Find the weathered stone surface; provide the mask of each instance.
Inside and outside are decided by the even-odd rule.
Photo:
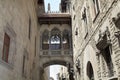
[[[33,4],[37,1],[31,0],[0,0],[0,80],[22,80],[26,79],[22,76],[23,56],[23,55],[27,53],[24,53],[24,50],[25,48],[28,53],[28,57],[29,57],[27,61],[26,62],[25,67],[25,71],[27,76],[26,78],[27,80],[31,80],[30,76],[31,76],[32,73],[31,74],[30,70],[32,71],[32,66],[34,58],[35,50],[35,38],[37,30],[37,19],[35,7],[35,4]],[[4,62],[2,59],[2,55],[4,39],[4,34],[7,33],[10,37],[11,38],[10,43],[9,58],[8,63]],[[28,38],[29,28],[29,18],[32,21],[30,27],[31,25],[31,30],[30,35],[31,33],[31,39]]]
[[[93,9],[94,11],[92,0],[79,0],[81,1],[76,0],[72,0],[72,7],[74,6],[75,9],[72,9],[72,28],[73,40],[74,64],[79,58],[81,65],[81,75],[78,75],[76,71],[75,74],[76,72],[75,76],[77,76],[81,78],[79,79],[76,77],[76,80],[88,80],[89,79],[87,73],[87,66],[88,62],[91,62],[94,72],[94,79],[97,80],[101,80],[99,79],[106,80],[114,78],[118,78],[119,72],[119,65],[115,65],[118,64],[119,58],[120,60],[119,53],[120,55],[119,48],[120,50],[119,45],[118,39],[115,37],[114,33],[120,29],[117,29],[113,21],[112,20],[113,17],[117,17],[117,15],[120,11],[119,9],[120,7],[120,1],[118,0],[98,0],[99,4],[100,11],[98,15],[94,18]],[[104,31],[105,33],[107,26],[110,33],[110,38],[112,46],[111,48],[112,50],[111,54],[113,66],[113,72],[109,72],[112,74],[113,73],[112,77],[109,75],[107,65],[105,61],[103,56],[101,54],[102,52],[97,49],[96,46],[97,43],[100,35],[100,30],[102,34]],[[84,31],[85,31],[86,26],[82,24],[84,24],[83,20],[81,20],[81,18],[84,7],[86,8],[87,15],[87,19],[88,23],[87,22],[88,33],[86,37],[84,37],[85,35]],[[78,30],[78,34],[76,37],[75,32],[77,28]],[[76,16],[75,18],[73,17]]]

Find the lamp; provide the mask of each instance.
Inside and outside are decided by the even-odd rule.
[[[76,62],[76,66],[77,70],[79,73],[80,75],[80,61],[79,58]]]

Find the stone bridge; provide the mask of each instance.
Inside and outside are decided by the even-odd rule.
[[[72,44],[71,25],[71,18],[70,14],[66,13],[45,13],[41,15],[40,15],[38,19],[39,23],[39,33],[37,34],[40,34],[40,39],[39,37],[40,43],[40,47],[39,51],[40,63],[43,67],[44,69],[47,65],[48,66],[55,64],[58,64],[66,66],[66,64],[70,64],[71,65],[73,64],[73,60],[72,57],[73,59]]]

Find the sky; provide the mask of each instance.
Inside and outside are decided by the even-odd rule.
[[[48,3],[50,3],[51,11],[59,11],[59,5],[61,1],[62,0],[44,0],[45,4],[45,10],[47,13],[48,7]]]
[[[47,13],[48,7],[48,3],[50,3],[51,11],[59,11],[59,5],[61,1],[62,0],[44,0],[45,2],[44,1],[45,5],[45,10]],[[53,77],[55,79],[53,80],[57,80],[57,73],[59,73],[60,69],[60,65],[52,65],[54,66],[50,66],[50,77]]]
[[[54,66],[50,66],[50,77],[53,77],[55,79],[53,80],[57,80],[57,73],[61,72],[60,71],[60,65],[52,65]]]

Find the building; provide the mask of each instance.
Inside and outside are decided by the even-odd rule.
[[[46,67],[44,70],[44,72],[43,76],[45,76],[43,80],[47,80],[51,79],[52,80],[52,78],[50,78],[50,67]],[[54,79],[53,78],[53,80],[54,80]]]
[[[58,80],[69,80],[69,75],[67,67],[63,66],[62,65],[59,71],[61,71],[57,74]]]
[[[39,10],[39,14],[43,12],[44,12],[44,8],[43,1],[39,0],[40,1],[34,0],[0,0],[0,80],[37,80],[36,74],[37,76],[36,69],[39,70],[36,68],[37,64],[36,60],[37,60],[36,56],[37,54],[37,50],[36,46],[37,42],[37,24],[38,26],[37,19],[37,14],[38,10]],[[39,7],[38,5],[39,3]],[[40,9],[38,8],[42,8]]]
[[[71,41],[72,43],[71,34],[71,27],[70,20],[71,22],[71,17],[70,15],[65,13],[66,10],[67,12],[67,9],[65,9],[64,13],[65,14],[49,14],[46,16],[45,17],[45,18],[49,18],[49,16],[48,15],[51,15],[51,19],[54,18],[56,18],[50,21],[47,21],[52,23],[48,24],[50,23],[45,23],[47,26],[51,24],[52,25],[51,30],[53,33],[51,36],[56,37],[50,39],[57,39],[57,41],[59,36],[60,38],[59,42],[60,41],[62,41],[61,38],[63,38],[62,35],[64,36],[64,40],[65,40],[63,44],[58,44],[56,45],[55,43],[51,44],[51,49],[53,49],[53,52],[51,52],[53,55],[48,55],[42,51],[42,49],[41,45],[45,47],[44,49],[48,47],[45,46],[47,46],[45,42],[44,46],[40,41],[44,38],[39,37],[43,34],[41,32],[44,26],[41,20],[45,20],[41,16],[45,13],[44,0],[0,0],[0,79],[3,80],[47,80],[49,77],[49,68],[45,68],[47,67],[54,64],[61,64],[66,66],[66,62],[68,62],[72,64],[72,46]],[[54,50],[63,48],[60,46],[65,46],[63,47],[67,50],[61,52],[61,50],[57,51],[54,51]],[[56,32],[56,30],[58,31],[62,31],[63,29],[64,35],[58,32],[54,33],[54,31]],[[57,29],[60,25],[64,25],[61,28],[61,30]],[[50,60],[48,59],[47,61],[48,56],[52,57],[51,58]],[[64,59],[60,59],[62,55]],[[55,54],[57,53],[57,54],[54,58],[54,54]],[[65,30],[64,27],[64,26],[67,26]],[[60,21],[62,23],[57,23]],[[67,32],[66,31],[66,30],[70,32],[69,33]],[[59,33],[61,35],[56,35]],[[54,28],[55,25],[56,28]],[[67,41],[68,39],[69,41],[69,42]],[[47,49],[48,51],[50,50],[48,49]],[[68,4],[64,5],[65,6]],[[63,12],[63,7],[62,10]],[[66,37],[67,35],[67,39]],[[45,56],[45,60],[44,58]]]
[[[0,80],[45,80],[49,79],[49,68],[45,68],[51,65],[58,64],[66,66],[68,68],[69,78],[71,80],[120,80],[120,8],[120,0],[61,0],[60,9],[60,13],[51,13],[50,5],[49,3],[48,13],[45,13],[44,0],[0,0]]]
[[[49,80],[54,80],[54,78],[52,77],[50,77]]]
[[[36,6],[37,8],[36,1],[34,0],[9,0],[0,0],[0,80],[29,80],[35,77],[32,76],[33,74],[34,65],[33,67],[35,56],[35,42],[36,42],[35,38],[37,34],[37,16],[36,18],[37,14],[32,12],[36,12]]]
[[[120,47],[119,43],[120,39],[119,40],[120,20],[120,12],[119,7],[120,9],[120,0],[79,0],[71,0],[72,16],[72,27],[73,43],[74,61],[74,71],[75,75],[74,76],[75,80],[119,80],[120,78],[120,64],[119,66],[120,60]]]

